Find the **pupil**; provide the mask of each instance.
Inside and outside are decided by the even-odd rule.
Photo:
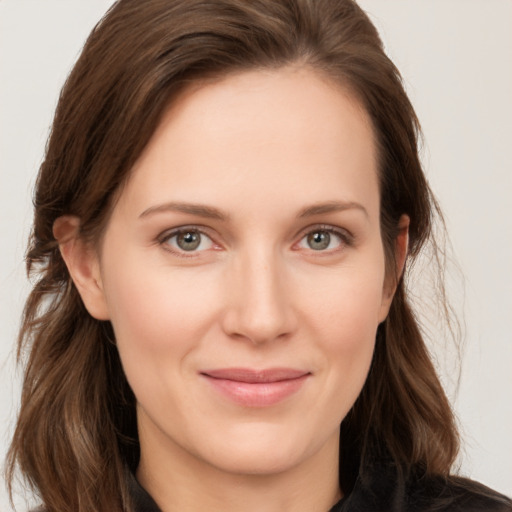
[[[178,235],[177,242],[178,245],[182,250],[189,251],[195,250],[200,244],[200,235],[196,232],[186,232]]]
[[[314,250],[322,250],[328,247],[330,242],[330,234],[325,231],[320,231],[312,233],[308,236],[308,245]]]

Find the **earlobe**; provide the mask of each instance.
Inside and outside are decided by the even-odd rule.
[[[385,320],[389,311],[396,289],[404,271],[406,261],[408,252],[410,219],[408,215],[403,214],[399,219],[398,228],[398,233],[395,240],[394,251],[395,257],[394,259],[395,267],[392,274],[386,276],[383,291],[382,303],[380,319],[381,322]]]
[[[78,217],[72,216],[61,216],[55,220],[53,227],[53,234],[59,245],[60,252],[69,272],[86,308],[93,317],[99,320],[109,320],[109,315],[102,284],[98,254],[94,247],[79,236],[80,221]]]

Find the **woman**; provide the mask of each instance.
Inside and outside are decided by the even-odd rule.
[[[452,414],[409,306],[402,275],[431,236],[431,221],[436,209],[417,156],[418,124],[397,72],[384,54],[376,31],[362,11],[351,1],[121,1],[116,4],[92,33],[62,93],[37,187],[35,221],[28,262],[41,275],[27,303],[20,348],[31,342],[20,414],[10,453],[11,476],[15,463],[39,492],[47,511],[137,510],[511,510],[511,501],[478,484],[450,476],[459,443]]]

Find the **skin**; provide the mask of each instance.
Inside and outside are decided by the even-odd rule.
[[[75,236],[80,221],[72,217],[59,218],[54,230],[70,272],[90,314],[99,319],[112,321],[125,373],[137,399],[141,460],[136,476],[165,512],[177,510],[326,511],[342,497],[338,482],[339,425],[362,390],[373,354],[376,330],[388,313],[394,288],[386,274],[379,220],[379,194],[374,139],[369,118],[355,99],[346,91],[306,67],[291,67],[278,70],[244,72],[188,90],[171,106],[136,165],[113,210],[98,253]],[[234,367],[259,370],[280,367],[299,369],[307,374],[299,390],[274,404],[260,407],[242,405],[221,394],[202,373],[210,369]],[[185,227],[202,241],[196,250],[183,251],[173,230]],[[406,217],[397,244],[398,265],[401,269],[407,246]],[[312,245],[313,237],[331,237],[327,247]],[[208,206],[199,210],[190,204]]]

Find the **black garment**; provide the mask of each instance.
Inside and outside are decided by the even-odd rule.
[[[419,476],[411,476],[404,482],[397,476],[397,472],[390,467],[381,467],[372,471],[366,472],[364,476],[359,477],[352,491],[333,507],[329,512],[512,512],[512,501],[506,497],[478,483],[469,480],[456,477],[452,477],[448,480],[440,478],[430,478]],[[159,508],[150,496],[138,483],[133,476],[130,484],[136,512],[160,512]]]

